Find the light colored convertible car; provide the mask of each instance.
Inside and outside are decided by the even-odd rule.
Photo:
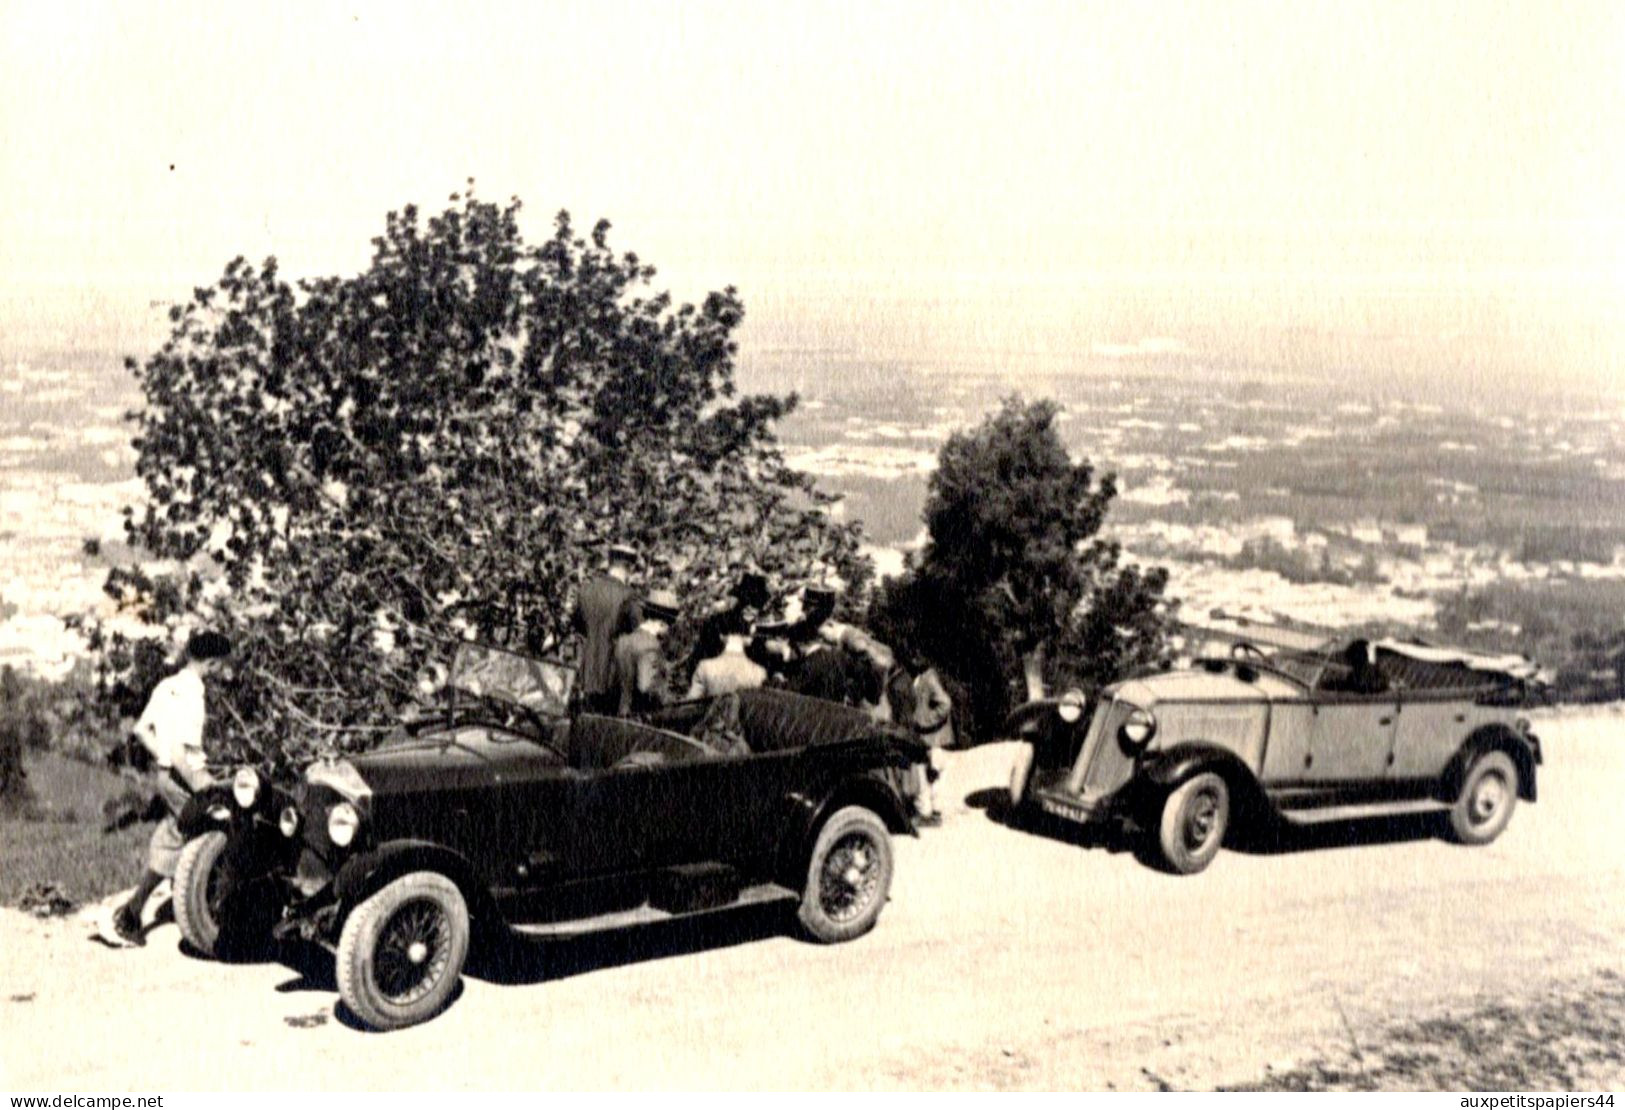
[[[1108,686],[1093,700],[1076,691],[1024,705],[1007,721],[1006,736],[1023,741],[1009,789],[1017,813],[1036,811],[1071,823],[1117,823],[1139,834],[1154,861],[1174,872],[1192,874],[1209,866],[1229,831],[1249,823],[1279,819],[1302,823],[1435,811],[1447,818],[1447,833],[1463,843],[1486,844],[1505,829],[1518,799],[1534,802],[1541,745],[1517,710],[1538,683],[1534,666],[1520,657],[1495,657],[1392,640],[1335,639],[1269,627],[1234,632],[1202,631],[1229,644],[1227,652],[1199,656],[1187,669],[1155,673]]]

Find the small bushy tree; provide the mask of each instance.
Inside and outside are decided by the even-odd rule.
[[[363,273],[287,283],[275,263],[230,262],[220,280],[171,312],[172,333],[159,351],[132,369],[146,397],[135,445],[147,499],[126,511],[128,536],[151,562],[114,569],[106,588],[124,610],[173,631],[208,623],[231,634],[235,652],[211,720],[243,754],[303,756],[325,746],[360,747],[407,697],[420,666],[465,637],[541,651],[568,651],[567,621],[575,586],[613,540],[635,543],[649,556],[647,585],[676,588],[692,622],[747,564],[789,580],[831,569],[862,591],[870,574],[855,525],[835,522],[808,478],[786,467],[771,428],[795,403],[794,396],[737,396],[732,375],[743,305],[732,287],[681,307],[650,287],[655,271],[635,255],[611,250],[606,222],[582,236],[564,212],[541,244],[524,240],[518,200],[501,207],[466,194],[425,223],[413,206],[391,214]],[[153,649],[91,625],[104,687],[129,713],[154,677]]]
[[[1090,689],[1158,657],[1163,645],[1165,569],[1123,565],[1120,546],[1099,536],[1117,487],[1111,474],[1098,478],[1088,461],[1073,462],[1057,434],[1055,403],[1009,398],[977,427],[952,435],[942,449],[923,513],[929,539],[912,568],[878,592],[873,619],[884,635],[915,647],[958,682],[970,701],[963,719],[975,737],[989,737],[1019,695],[1040,696],[1044,687],[1077,684]]]

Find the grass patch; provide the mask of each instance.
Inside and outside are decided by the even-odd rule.
[[[1374,1032],[1361,1032],[1359,1047],[1339,1058],[1316,1058],[1287,1071],[1270,1073],[1257,1083],[1222,1089],[1258,1091],[1393,1091],[1397,1090],[1538,1091],[1618,1089],[1625,1081],[1625,978],[1604,969],[1587,981],[1549,986],[1538,1000],[1485,1005],[1468,1013],[1395,1024]]]
[[[102,830],[104,804],[128,790],[128,781],[107,770],[52,753],[30,753],[24,758],[32,797],[24,807],[0,817],[0,905],[16,906],[24,894],[38,884],[54,884],[77,902],[91,901],[134,884],[141,872],[152,824],[138,824],[107,835]]]

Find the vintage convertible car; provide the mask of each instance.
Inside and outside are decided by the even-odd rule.
[[[795,904],[801,928],[820,942],[851,940],[872,928],[888,896],[893,862],[889,834],[913,831],[908,808],[889,780],[924,754],[915,741],[853,709],[772,689],[738,694],[738,723],[750,752],[722,757],[689,735],[713,707],[707,702],[681,703],[643,722],[564,712],[568,671],[494,649],[465,645],[451,668],[454,695],[448,715],[410,729],[365,756],[318,762],[291,791],[271,787],[251,768],[237,773],[229,799],[204,802],[195,858],[177,874],[177,914],[191,944],[206,951],[245,913],[233,906],[270,899],[281,914],[273,932],[315,941],[334,950],[340,995],[353,1012],[376,1029],[398,1028],[430,1018],[451,996],[477,926],[498,925],[532,936],[564,936],[768,901]]]
[[[1012,772],[1010,795],[1016,815],[1039,813],[1068,822],[1114,824],[1138,835],[1154,861],[1177,873],[1198,873],[1212,862],[1228,832],[1240,823],[1279,818],[1298,824],[1432,811],[1448,815],[1448,833],[1462,843],[1486,844],[1505,829],[1518,798],[1534,801],[1541,748],[1527,721],[1515,715],[1536,676],[1528,662],[1395,641],[1340,640],[1268,628],[1206,634],[1231,643],[1228,653],[1199,657],[1189,669],[1157,673],[1108,686],[1092,701],[1076,691],[1023,706],[1006,722],[1005,735],[1023,741]]]

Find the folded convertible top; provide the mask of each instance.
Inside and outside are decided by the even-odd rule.
[[[1391,639],[1383,639],[1374,642],[1375,648],[1419,661],[1443,665],[1455,664],[1474,671],[1506,675],[1511,678],[1526,681],[1543,681],[1538,666],[1525,656],[1514,654],[1490,655],[1453,647],[1442,647]]]

